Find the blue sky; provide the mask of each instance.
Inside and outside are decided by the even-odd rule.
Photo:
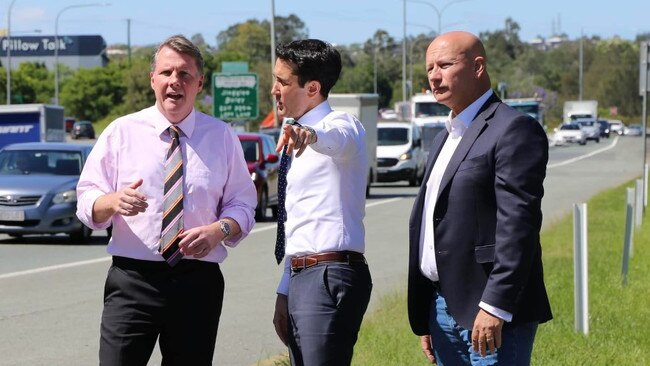
[[[131,19],[131,45],[155,44],[170,35],[180,33],[189,36],[200,32],[209,44],[216,45],[216,34],[232,25],[250,19],[270,19],[271,0],[194,0],[174,1],[152,0],[107,0],[111,6],[94,6],[61,10],[70,5],[103,3],[102,1],[64,0],[15,0],[11,14],[11,28],[14,35],[38,35],[32,30],[39,29],[43,35],[54,35],[55,21],[59,13],[59,34],[72,35],[99,34],[110,44],[127,42],[127,18]],[[438,17],[434,8],[422,2],[428,2],[441,11],[442,31],[458,29],[477,33],[502,29],[506,18],[511,17],[521,26],[520,37],[525,41],[540,35],[548,38],[555,28],[575,39],[582,31],[586,36],[596,35],[606,38],[616,35],[631,41],[638,33],[650,32],[650,0],[625,1],[548,0],[535,2],[524,0],[457,0],[450,1],[430,0],[407,0],[407,34],[413,35],[438,29]],[[335,44],[361,43],[371,37],[377,29],[383,29],[399,41],[403,34],[403,0],[333,0],[321,1],[299,0],[275,0],[276,15],[296,14],[306,23],[310,37],[323,39]],[[7,28],[7,11],[11,0],[0,0],[0,28]]]

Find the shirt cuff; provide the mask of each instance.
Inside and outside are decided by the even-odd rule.
[[[93,208],[95,203],[97,199],[106,194],[99,190],[91,190],[84,192],[78,201],[77,217],[88,227],[94,230],[100,230],[108,228],[112,224],[112,219],[110,218],[104,222],[95,222],[93,219]]]
[[[501,309],[497,308],[482,301],[479,303],[479,307],[485,311],[505,321],[506,322],[511,322],[512,320],[513,315],[510,313]]]
[[[288,297],[289,288],[290,272],[289,263],[291,262],[285,259],[284,271],[276,292],[279,294],[287,295]]]

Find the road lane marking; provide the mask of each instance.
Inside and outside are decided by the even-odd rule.
[[[3,274],[0,275],[0,280],[10,278],[41,273],[51,271],[76,267],[92,264],[94,264],[111,261],[112,257],[110,256],[100,258],[82,261],[68,263],[37,268],[29,270],[20,271]],[[394,202],[403,199],[403,197],[398,197],[379,201],[366,204],[366,208],[374,207],[375,206]],[[248,235],[276,228],[277,224],[267,226],[252,230]]]
[[[28,270],[9,273],[0,275],[0,280],[3,279],[15,277],[40,273],[50,271],[69,268],[98,263],[110,261],[112,257],[107,256],[105,257],[82,261],[67,263],[63,264],[44,267]]]
[[[570,164],[578,161],[598,154],[611,149],[615,147],[620,137],[616,136],[612,143],[609,145],[599,149],[583,155],[578,156],[574,158],[568,160],[553,164],[547,165],[547,169],[550,169]]]

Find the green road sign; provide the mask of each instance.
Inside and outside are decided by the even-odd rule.
[[[221,119],[230,121],[237,120],[248,120],[258,118],[258,78],[256,74],[252,73],[229,74],[221,73],[215,73],[213,76],[213,112],[214,116]]]

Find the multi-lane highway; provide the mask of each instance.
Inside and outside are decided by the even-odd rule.
[[[32,237],[17,241],[0,234],[0,365],[97,365],[99,322],[102,306],[103,283],[110,261],[105,252],[105,232],[97,232],[89,245],[69,244],[66,236]],[[229,254],[222,267],[226,281],[226,294],[217,343],[215,365],[249,366],[259,360],[283,352],[283,346],[276,337],[271,323],[277,283],[281,270],[275,263],[273,256],[275,223],[257,223],[249,237]],[[583,202],[599,191],[622,183],[641,175],[641,138],[621,137],[581,146],[551,147],[546,184],[546,196],[543,205],[545,227],[569,213],[573,203]],[[366,207],[367,256],[375,285],[370,308],[377,306],[381,295],[405,287],[407,260],[407,227],[411,206],[417,190],[401,184],[374,185]],[[160,353],[156,349],[149,365],[160,365]]]

